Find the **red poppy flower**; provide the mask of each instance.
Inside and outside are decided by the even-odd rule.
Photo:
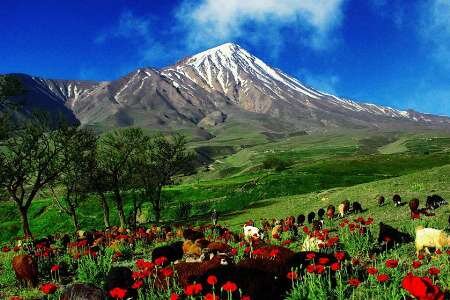
[[[309,260],[311,260],[315,258],[316,256],[317,255],[313,252],[309,252],[308,254],[307,252],[306,258]]]
[[[332,269],[330,270],[336,271],[340,270],[341,266],[339,262],[334,262],[336,263],[331,264],[330,268]]]
[[[447,250],[446,252],[449,256],[450,254],[450,250]]]
[[[442,252],[440,249],[436,249],[435,252],[435,254],[439,255],[443,253]]]
[[[386,260],[386,267],[391,268],[396,268],[398,265],[398,260],[391,259],[387,259],[389,260]]]
[[[377,273],[378,273],[378,271],[375,267],[371,266],[372,267],[367,268],[367,273],[371,275],[373,275]]]
[[[350,286],[357,287],[361,284],[361,281],[359,279],[355,278],[352,278],[348,280],[348,283]]]
[[[381,283],[383,283],[389,281],[390,279],[389,275],[385,274],[379,274],[377,277],[377,281]]]
[[[154,261],[156,265],[161,266],[165,264],[168,260],[167,257],[163,256],[156,258]]]
[[[60,266],[58,265],[53,265],[51,268],[51,272],[55,272],[59,270],[60,270]]]
[[[109,295],[113,298],[118,299],[124,299],[127,293],[127,290],[125,289],[120,288],[116,287],[117,288],[114,288],[109,291]]]
[[[344,260],[346,255],[345,256],[345,252],[341,251],[339,251],[335,253],[334,256],[335,256],[337,260],[341,261]]]
[[[360,260],[358,258],[354,258],[351,260],[351,264],[354,266],[356,266],[360,264]]]
[[[320,274],[324,273],[325,271],[325,267],[322,265],[316,265],[315,268],[315,273]]]
[[[10,300],[22,300],[24,299],[18,296],[13,296],[8,299]]]
[[[211,293],[207,293],[204,297],[203,299],[206,300],[219,300],[220,298],[218,296]]]
[[[40,287],[40,291],[44,293],[45,294],[51,294],[55,293],[58,288],[58,286],[52,283],[45,283]]]
[[[277,256],[278,256],[279,252],[279,249],[274,249],[270,252],[269,256],[273,258]]]
[[[170,300],[179,300],[180,298],[180,296],[178,294],[174,293],[173,292],[170,296]]]
[[[291,280],[296,280],[298,277],[298,273],[294,271],[289,272],[287,274],[287,278]]]
[[[309,273],[314,273],[315,271],[315,265],[311,264],[306,267],[306,271]]]
[[[439,275],[440,271],[440,269],[435,267],[431,267],[430,269],[429,267],[428,273],[433,276],[438,275]]]
[[[330,259],[327,257],[322,257],[320,258],[319,259],[319,264],[326,265],[330,262]]]
[[[211,275],[207,277],[207,282],[209,285],[213,285],[217,284],[218,280],[216,276],[215,275]]]
[[[139,289],[143,286],[144,282],[141,280],[137,281],[135,281],[131,287],[134,289]]]
[[[3,248],[2,246],[2,252],[4,252],[5,253],[10,251],[10,248],[8,246],[4,246]]]
[[[184,291],[187,296],[193,296],[198,294],[201,293],[202,289],[203,289],[201,284],[199,283],[194,283],[196,284],[192,284],[185,287]]]
[[[402,280],[402,287],[410,293],[414,297],[420,300],[444,300],[445,295],[437,286],[433,284],[431,280],[427,277],[421,277],[415,276],[410,273]]]
[[[418,261],[413,261],[412,266],[415,270],[416,269],[419,268],[422,264],[422,262]]]
[[[243,295],[241,298],[241,300],[251,300],[251,297],[247,295]]]
[[[227,292],[231,292],[229,293],[235,292],[238,288],[236,284],[230,281],[227,281],[222,287],[222,289],[226,291]]]
[[[237,249],[236,248],[232,248],[230,252],[231,254],[231,255],[235,256],[237,253]]]
[[[162,268],[161,272],[164,277],[171,277],[174,273],[173,269],[171,267],[167,267],[163,269]]]
[[[419,256],[418,254],[418,259],[421,260],[422,260],[426,257],[424,255],[420,254]]]
[[[306,226],[303,227],[303,232],[307,234],[308,234],[310,230],[308,230],[310,229]]]

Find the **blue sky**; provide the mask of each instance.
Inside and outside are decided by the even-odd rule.
[[[108,80],[117,78],[141,66],[161,67],[171,64],[184,57],[226,42],[236,42],[267,63],[284,71],[320,90],[357,100],[387,105],[398,108],[411,108],[425,112],[450,115],[450,0],[186,0],[159,1],[155,0],[83,0],[71,1],[43,0],[37,1],[3,0],[0,10],[0,73],[20,72],[52,78]]]

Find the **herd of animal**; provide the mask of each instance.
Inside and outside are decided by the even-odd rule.
[[[197,227],[187,226],[152,226],[148,229],[125,230],[115,227],[102,231],[78,232],[75,240],[68,235],[46,237],[29,244],[23,243],[16,245],[21,251],[12,259],[12,265],[18,280],[29,286],[37,286],[41,276],[36,259],[44,253],[49,257],[66,253],[74,256],[79,255],[80,247],[89,253],[101,253],[106,247],[113,248],[125,243],[133,248],[139,240],[153,249],[150,257],[142,257],[162,268],[172,267],[178,284],[182,289],[194,283],[201,284],[205,293],[212,291],[213,287],[207,283],[210,276],[217,277],[217,286],[221,286],[227,282],[233,282],[251,299],[283,299],[292,286],[286,274],[295,269],[300,275],[305,273],[307,266],[312,263],[325,262],[330,265],[340,260],[335,255],[337,239],[332,243],[333,251],[327,251],[326,245],[330,246],[329,230],[324,228],[324,220],[345,218],[350,214],[357,214],[364,211],[360,203],[344,200],[338,207],[337,212],[333,204],[306,215],[291,216],[280,220],[261,220],[261,226],[257,227],[253,221],[248,220],[239,234],[219,225],[208,225]],[[400,244],[415,242],[416,252],[430,254],[429,248],[441,249],[450,246],[450,238],[443,229],[417,227],[414,237],[387,224],[379,223],[378,244],[371,252],[378,253],[389,250]],[[103,287],[80,283],[67,285],[62,294],[61,299],[115,299],[108,292],[115,288],[126,290],[126,299],[137,299],[138,294],[133,285],[135,281],[133,270],[125,266],[114,266],[109,270]],[[443,198],[437,195],[427,197],[426,206],[420,209],[418,199],[413,199],[408,203],[412,219],[417,218],[417,214],[433,215],[434,210],[447,203]],[[281,243],[276,243],[284,232],[288,232],[291,236],[302,240],[300,251],[294,251]],[[394,195],[392,201],[396,207],[401,207],[403,203],[400,195]],[[154,286],[161,289],[167,288],[165,280],[156,280]],[[244,252],[239,260],[235,259],[238,251],[234,245],[240,245]],[[380,206],[385,205],[385,198],[381,196],[376,199]],[[236,299],[240,299],[239,291],[235,291]],[[57,240],[60,248],[54,247]],[[165,245],[153,247],[161,242]]]

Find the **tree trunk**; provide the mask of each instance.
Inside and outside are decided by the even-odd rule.
[[[77,214],[76,215],[76,211],[73,207],[72,209],[71,207],[70,212],[75,230],[76,232],[79,231],[80,227]]]
[[[118,212],[120,224],[121,229],[122,228],[126,228],[126,220],[123,207],[123,202],[120,192],[116,187],[114,190],[114,192],[115,200]]]
[[[161,187],[158,187],[155,192],[154,194],[153,205],[155,215],[155,219],[156,223],[158,223],[160,222],[161,212]]]
[[[102,192],[99,193],[102,208],[103,210],[103,216],[104,220],[105,228],[109,228],[110,226],[110,217],[109,206],[106,199],[105,194]]]
[[[24,207],[20,207],[19,210],[20,212],[23,229],[23,233],[25,238],[32,238],[32,234],[30,228],[28,218],[28,209]]]

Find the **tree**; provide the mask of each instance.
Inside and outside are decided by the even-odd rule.
[[[63,163],[65,167],[62,169],[58,178],[54,183],[50,185],[55,202],[62,211],[71,217],[76,231],[80,229],[80,226],[77,214],[77,210],[81,202],[89,196],[90,188],[90,180],[89,175],[95,163],[96,136],[90,130],[73,127],[62,126],[58,130],[65,146],[61,154]],[[57,194],[55,188],[60,191]],[[62,198],[59,197],[61,192]]]
[[[25,90],[19,78],[13,75],[0,75],[0,106],[1,110],[0,117],[0,140],[6,139],[13,130],[13,123],[11,120],[11,116],[14,111],[19,107],[19,103],[15,103],[9,100],[12,97],[16,97],[23,94]]]
[[[128,128],[114,131],[105,135],[100,139],[97,151],[98,165],[104,174],[109,178],[113,195],[113,199],[116,205],[118,211],[120,226],[126,228],[126,220],[123,206],[124,202],[122,193],[127,190],[131,183],[133,166],[136,156],[145,144],[145,136],[142,129],[134,128]]]
[[[152,206],[156,222],[160,221],[162,206],[161,192],[163,187],[173,183],[173,178],[178,175],[192,171],[193,154],[186,150],[186,140],[185,136],[178,134],[173,135],[170,137],[166,137],[161,134],[157,134],[147,143],[145,151],[141,154],[141,160],[139,164],[139,171],[140,181],[145,193],[146,198],[148,198]]]
[[[7,140],[0,149],[0,186],[9,196],[15,203],[20,213],[23,230],[25,237],[32,237],[28,217],[28,211],[32,202],[41,190],[56,180],[60,174],[62,168],[64,168],[61,154],[66,146],[59,132],[56,130],[51,131],[45,118],[34,117],[29,120]]]
[[[0,102],[6,102],[10,97],[17,96],[23,93],[24,89],[20,80],[17,76],[11,75],[0,75]]]
[[[111,181],[108,175],[105,170],[104,170],[99,166],[97,158],[97,154],[94,155],[94,165],[92,166],[88,181],[89,185],[89,190],[97,195],[103,212],[103,216],[105,228],[110,228],[110,211],[108,202],[106,197],[106,193],[111,190],[112,190],[112,186]]]

